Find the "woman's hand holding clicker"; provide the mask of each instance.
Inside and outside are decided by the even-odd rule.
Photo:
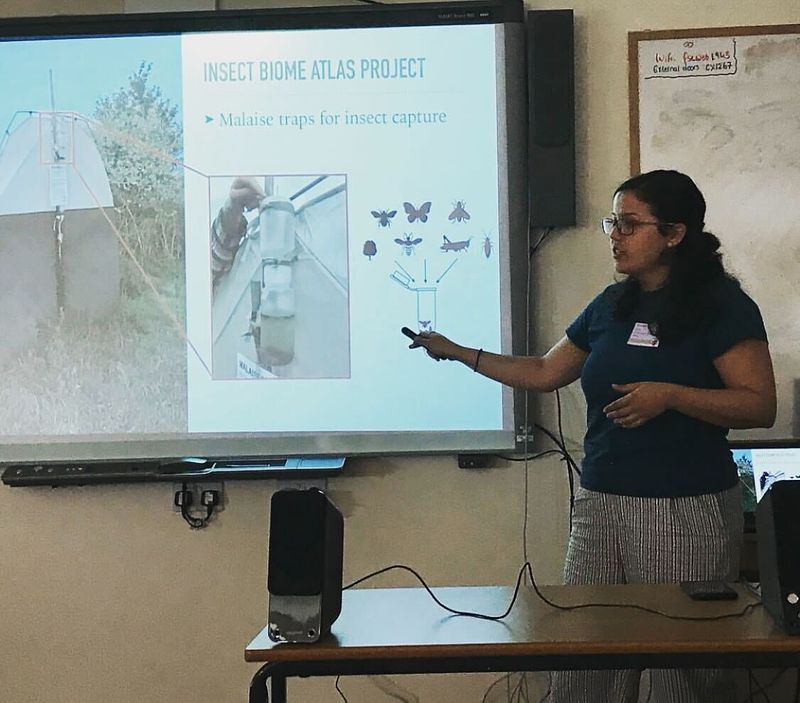
[[[444,360],[463,360],[461,352],[467,352],[466,348],[456,344],[443,335],[433,332],[424,331],[417,335],[409,346],[410,349],[419,348],[424,348],[429,356],[437,361]]]

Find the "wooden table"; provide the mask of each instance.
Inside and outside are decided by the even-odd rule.
[[[800,665],[800,638],[783,634],[760,603],[742,616],[716,620],[677,620],[627,607],[595,607],[564,611],[545,604],[529,586],[523,586],[512,612],[501,622],[452,615],[438,607],[423,588],[377,589],[354,589],[343,592],[342,612],[330,635],[315,644],[273,644],[264,628],[244,650],[247,662],[267,662],[251,679],[249,703],[268,703],[267,680],[271,681],[272,703],[285,703],[287,677],[309,676],[633,668],[723,668],[796,667]],[[739,612],[756,600],[739,586],[739,600],[723,602],[697,602],[689,600],[675,584],[609,586],[552,586],[540,588],[545,597],[563,606],[585,603],[636,604],[674,615],[698,618]],[[507,587],[448,587],[433,589],[439,599],[452,608],[495,615],[505,612],[514,590]]]

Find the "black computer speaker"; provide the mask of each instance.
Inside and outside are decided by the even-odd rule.
[[[527,44],[529,123],[529,191],[531,224],[537,226],[563,226],[574,225],[576,221],[574,62],[573,10],[534,10],[527,13]]]
[[[273,641],[290,642],[314,642],[328,632],[341,611],[343,540],[343,517],[339,511],[321,490],[314,488],[307,490],[281,490],[274,493],[271,500],[268,563],[268,580],[269,601],[268,634]]]
[[[800,634],[800,481],[777,481],[772,483],[756,506],[756,529],[758,545],[758,557],[762,600],[765,607],[782,629],[789,634]]]

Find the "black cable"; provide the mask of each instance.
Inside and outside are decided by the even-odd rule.
[[[566,442],[563,431],[562,407],[560,395],[560,390],[556,388],[555,393],[557,409],[557,429],[561,447],[563,447],[566,453]]]
[[[524,489],[523,492],[524,505],[522,531],[523,563],[530,561],[528,550],[528,529],[530,518],[530,462],[526,460],[523,466]],[[525,411],[525,430],[524,455],[528,456],[528,443],[529,439],[528,432],[528,403],[526,396]]]
[[[394,569],[399,569],[409,572],[416,577],[437,605],[443,609],[455,615],[459,615],[494,621],[504,619],[511,611],[516,600],[520,587],[522,578],[526,568],[530,565],[527,562],[519,571],[513,595],[510,603],[506,610],[500,615],[493,616],[469,611],[464,611],[451,608],[439,600],[427,584],[420,574],[410,567],[399,564],[391,565],[383,568],[375,572],[370,573],[346,586],[341,590],[347,590],[365,581]]]
[[[521,682],[522,680],[522,689],[524,689],[524,699],[525,703],[530,703],[529,696],[528,680],[527,676],[527,672],[523,672]]]
[[[545,434],[554,442],[561,452],[563,459],[567,461],[567,473],[569,485],[569,529],[571,534],[573,523],[573,514],[575,498],[575,486],[573,472],[579,476],[581,472],[572,456],[567,449],[563,433],[560,396],[558,390],[556,390],[556,396],[558,420],[558,430],[560,438],[551,431],[538,423],[534,423],[534,428],[539,430]]]
[[[523,699],[523,692],[525,678],[524,673],[520,673],[520,677],[511,693],[510,699],[512,703],[516,700],[520,703],[522,703]],[[527,701],[527,698],[524,699]]]
[[[178,503],[178,493],[176,493],[176,502],[179,506],[182,517],[192,529],[200,529],[204,528],[208,525],[209,521],[213,514],[214,506],[213,504],[206,505],[206,513],[205,517],[199,517],[191,515],[189,511],[189,507],[190,501],[186,498],[191,496],[191,492],[187,491],[187,483],[182,483],[180,492],[185,498]]]
[[[557,454],[562,457],[562,460],[567,462],[570,467],[574,467],[575,465],[574,461],[567,452],[561,449],[558,441],[556,439],[555,443],[559,445],[559,449],[547,450],[528,456],[518,457],[509,456],[498,454],[493,454],[494,457],[508,461],[515,462],[524,462],[531,461],[550,455]],[[580,473],[577,469],[573,468],[573,471]]]
[[[572,463],[572,467],[568,464],[567,472],[569,485],[569,530],[571,535],[573,524],[573,517],[575,498],[575,489],[573,472],[573,468],[578,470],[571,458],[568,461]],[[555,390],[557,410],[557,428],[560,445],[563,449],[565,456],[568,454],[566,447],[566,441],[563,433],[562,408],[559,389]]]
[[[490,685],[485,692],[483,697],[480,703],[486,703],[490,692],[497,686],[503,682],[508,680],[512,674],[511,673],[507,673],[493,681]]]
[[[548,671],[548,682],[546,691],[538,703],[544,703],[550,697],[552,688],[552,673]]]
[[[748,670],[748,671],[751,682],[754,682],[758,688],[757,694],[760,693],[766,703],[770,703],[769,697],[766,693],[765,689],[761,687],[751,669]]]
[[[568,452],[564,435],[563,430],[562,408],[559,388],[555,392],[557,408],[557,428],[559,440],[559,446],[563,452],[571,468],[580,476],[580,471],[577,466],[577,464]]]
[[[789,669],[785,668],[779,671],[772,679],[763,686],[760,685],[756,679],[755,682],[759,689],[753,695],[763,694],[766,698],[766,690],[772,687]],[[741,703],[749,703],[753,700],[751,695],[741,701]],[[751,669],[747,671],[752,675]],[[768,696],[766,701],[769,701]]]
[[[518,457],[513,457],[497,454],[493,455],[494,457],[512,462],[524,462],[536,460],[548,455],[557,454],[563,457],[563,452],[557,449],[546,450],[530,456]]]
[[[569,533],[571,534],[573,526],[573,516],[575,500],[575,489],[573,473],[568,466],[567,472],[569,487],[569,511],[568,515],[569,527]]]
[[[560,441],[556,435],[551,431],[538,423],[534,423],[534,428],[539,430],[548,436],[559,448],[570,467],[576,474],[580,475],[581,473],[575,461],[565,446]]]
[[[340,682],[341,675],[337,675],[336,679],[335,680],[335,688],[342,700],[346,703],[347,703],[347,699],[343,693],[339,685],[339,680]]]
[[[205,517],[197,517],[190,514],[186,505],[181,505],[181,514],[184,520],[189,524],[192,529],[201,529],[207,527],[213,514],[213,506],[206,506],[206,513]]]
[[[529,259],[532,259],[533,256],[548,236],[554,231],[554,227],[550,226],[545,228],[537,241],[530,249],[529,254]]]
[[[760,601],[754,601],[747,605],[741,610],[734,613],[712,616],[680,616],[633,603],[619,604],[599,602],[570,605],[561,605],[550,600],[542,594],[533,577],[531,564],[527,563],[522,567],[528,569],[533,588],[539,598],[548,605],[556,609],[568,611],[594,607],[601,608],[627,608],[652,613],[670,619],[688,621],[709,621],[722,620],[734,617],[741,617],[762,604]]]
[[[366,575],[347,585],[341,590],[347,590],[365,581],[394,569],[407,571],[416,577],[437,605],[452,614],[493,621],[505,619],[512,610],[519,592],[523,575],[527,573],[535,593],[544,603],[557,610],[568,611],[590,608],[627,608],[655,614],[672,620],[693,621],[710,621],[723,620],[735,617],[741,617],[762,604],[761,601],[754,601],[745,606],[742,610],[728,614],[709,616],[680,616],[638,604],[630,603],[615,603],[593,602],[569,605],[559,604],[549,599],[542,594],[534,579],[532,565],[528,561],[520,568],[510,603],[504,612],[500,615],[490,615],[469,611],[458,610],[451,608],[438,599],[420,574],[412,568],[401,564],[391,565]]]
[[[525,289],[525,355],[529,356],[531,352],[531,319],[532,281],[533,275],[532,258],[535,247],[531,247],[531,239],[533,232],[531,216],[530,190],[528,196],[527,221],[527,243],[530,249],[529,257],[526,268]],[[530,507],[530,468],[529,461],[525,458],[523,468],[524,487],[523,494],[524,504],[522,531],[523,562],[529,561],[528,548],[528,531]],[[524,411],[523,436],[523,454],[526,458],[529,453],[529,442],[532,437],[530,422],[530,411],[529,392],[526,388],[523,393]]]

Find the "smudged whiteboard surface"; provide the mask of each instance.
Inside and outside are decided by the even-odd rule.
[[[706,229],[721,237],[726,265],[760,305],[767,326],[778,385],[779,404],[777,421],[772,429],[732,433],[732,437],[786,438],[800,435],[800,25],[631,33],[629,38],[631,117],[631,159],[633,172],[672,167],[693,177],[707,199]]]

